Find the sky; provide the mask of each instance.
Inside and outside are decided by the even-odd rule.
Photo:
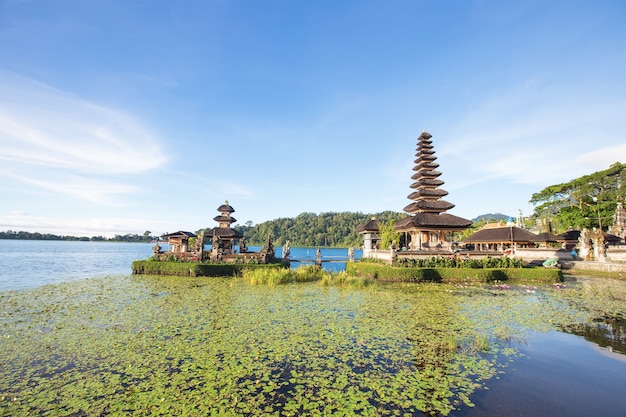
[[[235,210],[236,225],[296,216],[301,213],[401,211],[409,203],[417,139],[423,130],[431,133],[447,201],[456,205],[448,213],[469,219],[488,213],[531,215],[530,197],[544,188],[601,170],[626,159],[626,3],[622,0],[440,0],[183,0],[175,2],[160,0],[0,0],[0,229],[82,236],[111,236],[150,231],[154,235],[216,226],[217,208],[227,200]]]

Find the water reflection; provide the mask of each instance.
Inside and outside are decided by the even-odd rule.
[[[587,340],[611,351],[618,352],[622,354],[626,354],[626,320],[619,318],[608,319],[609,318],[599,319],[592,323],[585,323],[572,326],[563,330],[566,332],[584,337]]]

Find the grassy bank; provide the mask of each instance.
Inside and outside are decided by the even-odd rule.
[[[561,270],[545,268],[447,268],[443,267],[437,268],[416,268],[394,267],[377,263],[363,262],[348,262],[345,269],[349,275],[365,277],[383,281],[402,282],[478,282],[487,283],[495,281],[512,281],[526,283],[545,283],[560,282],[564,279]]]
[[[567,269],[564,273],[565,275],[576,276],[586,276],[606,278],[617,279],[622,280],[626,280],[626,272],[622,271],[599,271],[595,270],[575,269]]]
[[[249,264],[214,263],[210,264],[195,262],[179,262],[159,261],[148,259],[150,260],[137,260],[132,263],[132,274],[184,276],[241,276],[244,270],[272,270],[283,269],[284,267],[281,263],[263,264]]]

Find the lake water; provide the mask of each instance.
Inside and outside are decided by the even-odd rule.
[[[77,407],[88,407],[91,390],[100,390],[94,401],[110,396],[148,402],[151,408],[164,400],[147,398],[152,389],[168,395],[183,395],[185,400],[204,408],[208,405],[192,394],[209,386],[200,363],[230,354],[269,378],[284,378],[271,350],[248,358],[241,355],[258,354],[254,343],[265,338],[259,349],[278,342],[285,355],[308,355],[311,366],[325,356],[336,364],[361,383],[361,391],[345,390],[351,395],[367,395],[367,373],[386,367],[399,366],[395,355],[412,346],[400,331],[404,315],[414,321],[411,311],[420,311],[416,318],[429,313],[428,297],[419,302],[410,298],[396,299],[393,291],[327,290],[314,283],[299,284],[279,289],[251,288],[241,284],[214,286],[212,278],[172,279],[130,275],[132,261],[151,257],[153,245],[137,243],[30,241],[0,240],[0,341],[5,381],[15,378],[12,384],[0,382],[0,416],[13,415],[11,410],[46,409],[47,385],[62,404],[64,395],[53,387],[68,384],[68,405],[76,398],[83,398]],[[470,397],[475,407],[460,406],[449,415],[468,417],[505,416],[581,416],[626,416],[626,339],[624,321],[624,282],[597,279],[610,286],[605,307],[622,318],[603,323],[602,315],[589,319],[590,304],[578,305],[575,297],[564,301],[552,286],[504,291],[490,291],[473,296],[472,289],[458,288],[451,291],[452,303],[462,305],[469,324],[484,323],[481,315],[498,314],[493,326],[521,330],[523,335],[508,342],[519,354],[501,361],[506,365],[500,375],[485,382],[489,390],[476,390]],[[291,258],[315,260],[316,248],[291,248]],[[188,389],[171,391],[158,378],[180,378],[187,373],[189,378],[178,381]],[[216,354],[207,354],[211,331],[223,338],[224,344]],[[323,259],[347,259],[347,249],[322,249]],[[292,376],[308,372],[306,359],[288,365]],[[146,392],[134,390],[123,381],[125,375],[140,385],[152,386]],[[591,286],[596,280],[593,276],[587,281],[565,282],[568,288]],[[357,367],[354,361],[379,358],[372,369]],[[15,371],[6,368],[8,354],[27,365],[13,364]],[[19,383],[33,398],[20,398],[20,392],[12,392]],[[317,382],[324,388],[324,380],[315,381],[300,381],[314,392]],[[64,411],[46,415],[84,415],[68,408]],[[293,395],[301,395],[307,402],[310,392],[294,388]],[[332,347],[311,353],[318,341]],[[93,382],[93,386],[74,385],[84,377]],[[267,356],[272,359],[264,369],[257,362]],[[232,332],[240,326],[249,326],[250,332]],[[153,371],[135,370],[137,366],[154,366]],[[114,352],[126,349],[128,356],[116,357]],[[228,353],[229,346],[241,346],[240,351]],[[343,264],[326,263],[332,268],[343,269]],[[145,357],[150,365],[132,362]],[[100,339],[112,346],[87,342]],[[286,392],[267,391],[278,398]],[[387,349],[399,349],[387,358]],[[212,322],[212,330],[201,330]],[[244,372],[241,382],[260,383],[246,380]],[[115,383],[127,390],[120,392]]]
[[[0,291],[30,288],[72,280],[111,275],[130,274],[132,261],[146,259],[152,256],[152,243],[101,242],[47,241],[23,240],[0,240]],[[321,248],[322,261],[348,259],[348,250],[340,248]],[[317,248],[300,248],[292,247],[290,251],[291,259],[315,261]],[[328,270],[336,271],[345,270],[345,263],[323,262],[323,267]],[[355,259],[359,259],[362,254],[362,250],[355,250]],[[282,257],[282,247],[277,247],[276,257]],[[259,251],[261,246],[250,246],[249,251]],[[300,262],[293,262],[292,268],[299,266]]]

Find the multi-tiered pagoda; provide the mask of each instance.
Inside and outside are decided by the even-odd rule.
[[[218,226],[211,229],[205,232],[206,238],[211,240],[213,249],[215,250],[219,249],[221,254],[231,254],[235,253],[234,245],[240,240],[243,239],[243,235],[238,231],[231,228],[231,224],[237,221],[231,214],[235,211],[226,200],[225,204],[221,205],[217,210],[220,214],[213,219],[218,222]]]
[[[407,197],[413,202],[408,205],[403,210],[411,215],[398,221],[395,227],[397,231],[405,234],[404,240],[408,250],[419,250],[450,249],[450,245],[446,240],[446,233],[465,230],[473,223],[469,220],[445,213],[448,210],[452,209],[455,205],[441,199],[449,193],[439,187],[445,183],[438,178],[442,173],[436,170],[440,166],[436,162],[436,157],[430,134],[424,131],[417,139],[417,150],[414,170],[415,174],[411,178],[415,181],[410,187],[415,190]]]

